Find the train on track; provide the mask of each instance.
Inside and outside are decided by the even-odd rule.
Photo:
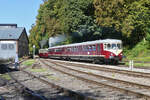
[[[43,49],[39,50],[39,57],[50,58],[56,58],[68,60],[74,59],[81,60],[89,60],[93,62],[93,63],[100,62],[116,64],[120,61],[122,60],[123,56],[122,42],[121,40],[113,39],[106,39],[102,40],[98,40],[85,42],[72,44],[58,46],[50,47],[47,49]]]

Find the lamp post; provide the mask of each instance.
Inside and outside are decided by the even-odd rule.
[[[33,45],[33,60],[35,57],[35,45]]]

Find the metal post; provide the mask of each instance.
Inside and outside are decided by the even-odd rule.
[[[129,66],[130,70],[133,70],[133,66],[134,64],[133,60],[130,60],[129,62]]]
[[[129,67],[131,70],[131,60],[129,60]]]
[[[35,45],[33,45],[33,60],[35,57]]]
[[[133,59],[132,61],[132,70],[134,66],[134,64]]]

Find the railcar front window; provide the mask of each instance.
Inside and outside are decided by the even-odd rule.
[[[107,44],[107,49],[111,49],[111,45],[109,44]]]
[[[116,49],[117,45],[116,47],[116,44],[112,44],[112,49]]]
[[[104,44],[104,49],[107,49],[107,44]]]
[[[118,43],[117,45],[118,49],[121,49],[122,48],[121,44]]]

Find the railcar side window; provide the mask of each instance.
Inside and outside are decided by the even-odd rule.
[[[71,48],[67,48],[67,51],[70,52],[71,50]]]
[[[89,51],[92,51],[92,46],[88,46]]]
[[[56,49],[55,48],[56,52],[61,52],[62,51],[61,47],[60,49]]]
[[[1,47],[2,50],[6,50],[7,48],[7,44],[2,44]]]
[[[54,52],[54,49],[49,49],[49,52]]]
[[[75,47],[73,47],[73,52],[75,52]]]
[[[94,44],[92,47],[93,51],[96,51],[96,46]]]
[[[100,50],[100,44],[98,44],[97,47],[98,53]]]
[[[78,50],[78,47],[75,47],[75,52],[79,51]]]

